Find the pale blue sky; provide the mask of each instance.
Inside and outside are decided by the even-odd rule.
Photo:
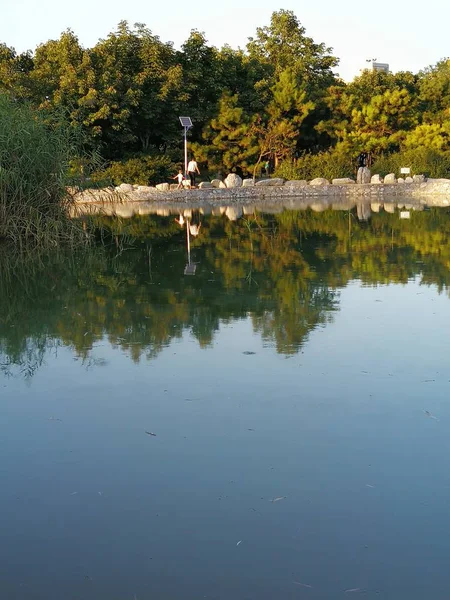
[[[414,0],[373,0],[369,3],[356,0],[328,0],[304,2],[288,0],[228,0],[224,2],[173,0],[165,2],[134,0],[123,2],[116,0],[79,0],[70,4],[56,0],[0,0],[1,15],[0,24],[0,41],[14,47],[18,52],[28,49],[34,50],[37,45],[50,39],[56,39],[66,28],[71,28],[85,47],[89,47],[115,29],[120,20],[144,23],[164,41],[173,41],[177,48],[189,35],[190,30],[196,28],[205,33],[209,43],[219,47],[226,43],[234,47],[245,47],[248,37],[253,35],[257,27],[269,24],[271,12],[281,8],[293,10],[312,38],[334,48],[334,52],[341,60],[338,71],[344,79],[353,79],[368,58],[376,58],[381,62],[389,62],[392,71],[405,70],[417,71],[450,55],[450,45],[446,42],[450,11],[450,4],[441,0],[429,0],[425,3]]]

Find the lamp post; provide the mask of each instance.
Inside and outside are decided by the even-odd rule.
[[[180,122],[184,130],[184,157],[185,167],[184,169],[185,177],[187,177],[187,167],[188,163],[187,156],[187,131],[193,126],[192,121],[190,117],[186,117],[180,116],[182,117],[179,117]]]

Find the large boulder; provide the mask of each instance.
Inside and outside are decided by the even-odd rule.
[[[370,217],[371,213],[371,207],[370,203],[364,202],[361,202],[357,203],[357,217],[359,221],[368,221]]]
[[[214,187],[211,182],[200,182],[198,186],[199,189],[213,189]]]
[[[253,178],[248,178],[243,180],[243,187],[253,187],[255,184],[255,182]]]
[[[320,186],[329,185],[329,181],[327,179],[318,177],[312,180],[311,180],[309,185],[314,186]]]
[[[399,177],[397,181],[398,184],[405,184],[405,179],[401,177]]]
[[[405,178],[405,183],[413,183],[414,181],[412,177],[409,176]]]
[[[136,190],[138,193],[142,193],[155,192],[156,188],[149,186],[145,186],[139,185]]]
[[[355,182],[353,179],[349,178],[336,178],[332,180],[332,184],[335,185],[341,185],[354,184]]]
[[[238,175],[235,173],[229,173],[224,182],[227,188],[235,188],[242,187],[242,178]]]
[[[379,174],[374,174],[371,178],[370,183],[373,184],[381,184],[384,182]]]
[[[132,184],[129,184],[123,183],[121,184],[115,188],[116,191],[120,193],[126,193],[134,191],[132,190],[134,189]]]
[[[215,188],[225,188],[227,187],[223,181],[219,179],[213,179],[211,182],[212,186]]]
[[[310,204],[310,206],[311,210],[315,212],[324,212],[328,207],[328,203],[323,201],[317,201]]]
[[[263,179],[257,182],[256,181],[256,186],[266,187],[267,186],[273,187],[274,186],[283,186],[285,181],[284,179],[280,178],[272,178],[270,179]]]
[[[235,221],[242,216],[243,212],[242,207],[236,206],[227,206],[226,209],[224,214],[225,214],[227,218],[231,221]]]
[[[169,183],[160,183],[155,186],[158,191],[162,191],[164,192],[169,191],[170,187]]]
[[[384,178],[384,184],[394,184],[398,182],[394,173],[388,173]]]
[[[308,185],[308,182],[305,180],[292,180],[285,182],[285,186],[290,187],[303,187]]]
[[[413,182],[416,183],[421,183],[425,182],[425,175],[421,174],[418,174],[413,176]]]
[[[358,168],[357,177],[357,183],[360,184],[365,184],[370,183],[371,179],[371,172],[369,168],[367,167],[360,167]]]

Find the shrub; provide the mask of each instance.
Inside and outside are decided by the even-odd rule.
[[[450,175],[450,154],[427,148],[417,148],[415,149],[407,150],[380,157],[374,163],[371,169],[373,173],[378,173],[383,176],[389,173],[394,173],[399,176],[401,167],[411,167],[411,175],[418,174],[422,174],[432,178],[448,178]]]
[[[348,155],[334,150],[330,150],[314,154],[306,153],[293,161],[285,161],[279,165],[274,174],[277,177],[281,177],[288,180],[298,179],[303,180],[311,180],[317,177],[323,177],[331,181],[333,178],[351,177],[355,177],[355,172],[354,157]]]
[[[121,161],[111,162],[108,167],[102,170],[95,171],[91,176],[92,182],[109,182],[115,185],[119,185],[122,183],[127,183],[143,185],[153,185],[165,181],[176,173],[177,169],[177,165],[173,163],[170,157],[163,155],[157,156],[140,156]]]

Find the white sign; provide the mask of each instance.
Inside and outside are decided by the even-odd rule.
[[[408,211],[401,211],[400,214],[400,218],[403,219],[409,219],[410,217],[410,212]]]
[[[409,167],[404,167],[400,169],[400,173],[403,174],[409,175],[411,170]]]

